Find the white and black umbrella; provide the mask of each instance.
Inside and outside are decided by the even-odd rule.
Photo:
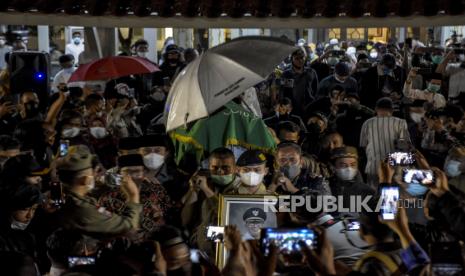
[[[166,124],[166,130],[169,131],[193,121],[206,117],[242,93],[247,89],[265,80],[268,75],[291,53],[297,48],[289,42],[279,38],[251,36],[239,38],[210,49],[204,53],[181,71],[171,87],[166,104],[164,117]]]

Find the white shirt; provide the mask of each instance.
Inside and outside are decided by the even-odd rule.
[[[442,94],[438,93],[434,93],[427,90],[423,90],[415,89],[412,88],[412,83],[409,84],[405,83],[403,92],[406,97],[414,100],[418,99],[419,100],[425,100],[433,104],[434,108],[441,108],[446,106],[446,100],[444,96]]]
[[[3,47],[0,47],[0,70],[2,70],[6,69],[7,64],[5,60],[5,54],[12,51],[12,47],[8,45],[4,45]]]
[[[71,43],[67,44],[65,50],[65,54],[71,54],[74,56],[75,64],[79,64],[79,56],[84,50],[84,45],[82,42],[77,45],[73,43]]]
[[[76,69],[73,67],[69,70],[63,69],[58,72],[53,79],[52,88],[51,88],[53,93],[59,92],[58,85],[61,83],[63,83],[67,84],[69,79],[73,73]]]

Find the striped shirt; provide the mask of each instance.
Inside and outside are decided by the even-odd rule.
[[[367,164],[365,172],[372,175],[377,174],[378,167],[382,160],[386,158],[389,153],[394,151],[395,147],[394,145],[395,141],[401,138],[409,140],[409,135],[407,123],[404,119],[390,116],[385,116],[381,117],[376,117],[369,119],[363,124],[360,135],[360,146],[365,148],[367,159]]]

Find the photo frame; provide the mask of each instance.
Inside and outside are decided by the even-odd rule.
[[[270,206],[274,203],[266,201],[264,195],[220,195],[219,202],[218,225],[222,226],[231,225],[236,225],[242,234],[243,240],[252,239],[258,239],[260,234],[260,229],[268,227],[277,227],[277,214],[272,212],[267,212],[268,209],[266,205]],[[217,243],[216,258],[216,263],[221,270],[226,264],[228,253],[224,247],[224,243]]]

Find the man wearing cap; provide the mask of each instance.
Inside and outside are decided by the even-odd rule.
[[[51,88],[53,93],[55,93],[59,91],[60,87],[65,87],[67,84],[69,79],[75,70],[74,63],[74,56],[70,54],[66,54],[59,57],[59,63],[62,68],[58,73],[54,76],[52,86]]]
[[[165,224],[169,211],[172,206],[172,203],[165,189],[158,183],[152,183],[145,177],[143,157],[139,154],[128,154],[130,155],[119,156],[118,161],[119,175],[123,177],[128,174],[136,184],[140,191],[140,196],[143,207],[141,218],[140,229],[131,237],[137,240],[149,237],[158,227]],[[128,205],[125,200],[125,195],[118,184],[99,197],[98,203],[109,211],[119,214],[125,213],[128,209]]]
[[[237,172],[240,177],[240,184],[234,187],[233,191],[227,194],[236,194],[257,195],[261,195],[270,194],[263,182],[264,177],[268,174],[268,169],[266,165],[267,160],[265,154],[258,150],[247,150],[241,155],[237,161]]]
[[[70,147],[68,155],[58,162],[57,167],[58,175],[66,190],[66,202],[63,207],[59,210],[59,218],[58,223],[65,228],[75,229],[92,236],[103,237],[118,235],[123,235],[139,227],[140,216],[142,209],[139,197],[139,190],[133,179],[127,174],[123,176],[120,187],[127,194],[127,212],[122,215],[113,214],[104,208],[98,205],[97,201],[88,195],[95,186],[94,173],[92,163],[92,155],[86,146],[80,145]]]
[[[338,85],[343,87],[344,91],[347,93],[353,93],[358,94],[358,86],[357,82],[354,78],[350,76],[350,69],[346,62],[338,62],[335,66],[334,74],[327,77],[320,82],[318,91],[317,96],[318,98],[325,97],[329,96],[334,86]]]
[[[285,97],[280,99],[275,107],[275,115],[269,117],[264,119],[265,124],[269,127],[276,131],[277,131],[278,127],[280,123],[288,121],[292,122],[298,126],[299,126],[301,130],[306,131],[305,125],[300,117],[292,114],[292,103],[291,99]]]
[[[256,240],[260,238],[260,234],[261,230],[264,226],[267,216],[263,209],[262,208],[254,207],[255,208],[250,208],[246,210],[246,211],[243,215],[243,220],[245,224],[247,231],[247,233],[243,234],[242,240]]]
[[[368,69],[362,78],[359,94],[363,105],[364,105],[370,108],[374,108],[378,99],[388,96],[393,92],[402,93],[404,84],[406,79],[406,73],[404,69],[396,64],[396,59],[394,55],[388,53],[384,54],[379,64]]]
[[[185,67],[185,63],[181,59],[181,52],[178,46],[173,44],[167,46],[164,54],[163,55],[163,62],[160,67],[161,71],[161,77],[164,78],[168,78],[169,82],[172,83],[179,72]],[[165,85],[162,79],[160,85]]]
[[[371,187],[364,183],[358,167],[358,153],[356,148],[348,146],[336,148],[331,151],[331,162],[334,169],[334,174],[330,179],[330,188],[333,196],[343,196],[343,202],[345,207],[350,207],[350,196],[362,196],[362,201],[364,196],[372,195],[376,192]]]
[[[294,112],[295,115],[300,116],[304,115],[305,106],[312,102],[315,99],[318,86],[318,78],[315,71],[310,68],[305,68],[306,53],[301,48],[292,53],[291,57],[292,63],[291,68],[283,72],[279,81],[279,98],[287,97],[291,99]]]
[[[360,147],[365,149],[367,160],[367,164],[365,170],[367,177],[368,184],[376,187],[378,183],[378,176],[377,174],[378,168],[382,160],[386,158],[389,153],[395,151],[394,143],[396,140],[401,139],[410,140],[407,123],[404,119],[397,118],[392,116],[393,110],[392,100],[386,97],[378,100],[375,109],[377,116],[367,120],[363,125],[360,135]]]
[[[310,169],[303,167],[305,163],[301,148],[298,144],[291,142],[283,142],[278,145],[275,158],[276,164],[276,168],[280,171],[276,175],[273,182],[269,187],[270,191],[274,191],[278,190],[279,193],[289,194],[293,194],[300,190],[311,190],[316,191],[323,195],[330,195],[331,193],[327,181],[320,175],[310,171]]]

